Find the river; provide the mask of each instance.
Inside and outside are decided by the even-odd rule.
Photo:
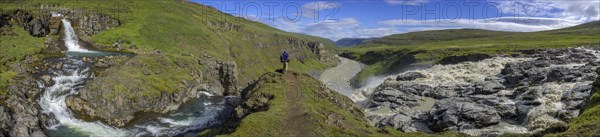
[[[593,48],[580,47],[576,48],[554,49],[541,50],[534,54],[520,57],[496,57],[476,62],[466,62],[448,65],[436,65],[424,68],[409,70],[388,76],[377,76],[369,78],[359,89],[352,89],[348,81],[358,73],[363,64],[340,57],[340,64],[323,72],[320,78],[330,88],[350,98],[365,110],[366,117],[372,125],[389,126],[404,132],[421,132],[432,133],[446,131],[456,131],[475,136],[496,136],[506,133],[532,133],[541,132],[553,125],[567,125],[568,120],[575,118],[581,113],[582,107],[591,94],[592,84],[596,77],[595,69],[600,65],[600,51]]]
[[[71,110],[67,108],[65,100],[68,96],[73,96],[78,94],[79,88],[83,87],[86,81],[94,79],[94,75],[90,70],[93,62],[87,62],[83,61],[84,57],[90,58],[117,55],[124,55],[121,53],[114,53],[88,50],[81,47],[76,34],[72,27],[70,22],[66,19],[62,19],[65,35],[64,39],[65,45],[68,49],[65,57],[49,58],[45,60],[52,62],[59,62],[63,65],[58,68],[50,68],[45,72],[52,77],[53,85],[46,85],[42,82],[38,82],[40,87],[45,91],[38,101],[43,113],[49,116],[49,120],[44,122],[48,125],[46,133],[49,136],[61,137],[68,136],[81,136],[85,137],[90,136],[98,137],[137,136],[172,136],[181,135],[189,132],[196,133],[204,129],[219,126],[224,120],[224,113],[229,113],[232,108],[223,101],[228,97],[211,95],[210,93],[204,92],[199,93],[196,99],[189,101],[181,106],[175,111],[163,115],[157,118],[146,120],[135,125],[122,128],[113,127],[105,124],[99,121],[86,121],[76,118]]]

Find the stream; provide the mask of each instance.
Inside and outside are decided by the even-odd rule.
[[[50,68],[45,72],[52,77],[53,85],[47,86],[42,82],[38,82],[39,87],[45,91],[38,101],[43,113],[49,116],[46,135],[59,137],[66,136],[105,136],[109,137],[124,136],[175,136],[182,135],[186,133],[196,133],[208,128],[218,126],[223,122],[224,118],[222,113],[228,113],[232,110],[231,106],[225,104],[226,97],[213,95],[206,92],[202,92],[197,95],[197,99],[193,99],[187,102],[174,111],[163,115],[158,118],[143,121],[136,125],[123,128],[112,127],[99,121],[91,122],[76,118],[73,113],[67,108],[65,100],[68,96],[77,95],[80,88],[83,87],[86,82],[95,78],[91,70],[93,62],[83,62],[84,57],[88,58],[119,55],[124,55],[121,53],[114,53],[88,50],[83,48],[79,45],[79,41],[70,23],[67,19],[62,19],[65,34],[64,41],[65,45],[68,49],[65,57],[50,58],[46,61],[63,64],[57,68]]]
[[[355,61],[340,57],[340,64],[323,72],[319,79],[330,88],[351,99],[364,109],[368,120],[375,126],[389,126],[404,132],[421,132],[432,133],[444,131],[457,131],[477,136],[494,135],[505,133],[531,133],[541,131],[553,124],[565,124],[565,121],[578,116],[582,105],[591,93],[591,84],[596,77],[595,70],[600,64],[600,52],[594,49],[580,48],[570,48],[557,50],[548,50],[523,57],[496,57],[477,62],[467,62],[451,65],[437,65],[427,68],[404,72],[389,76],[377,76],[369,78],[356,90],[348,82],[361,71],[364,65]],[[49,62],[60,62],[61,66],[57,68],[50,68],[45,72],[52,77],[53,85],[47,86],[42,82],[37,83],[45,91],[38,101],[43,113],[49,116],[46,135],[53,136],[179,136],[188,133],[196,133],[208,128],[218,127],[224,120],[224,114],[230,113],[233,108],[225,103],[226,97],[203,92],[196,95],[197,99],[189,101],[174,111],[155,118],[145,120],[123,128],[112,127],[99,121],[87,121],[77,118],[66,106],[65,99],[69,96],[77,95],[79,90],[89,80],[93,80],[95,76],[91,73],[92,62],[84,62],[83,58],[110,56],[123,54],[89,50],[82,48],[70,22],[66,19],[62,19],[65,34],[64,41],[68,50],[65,57],[49,58]]]
[[[506,133],[533,133],[542,132],[552,126],[566,126],[568,121],[580,115],[582,107],[591,94],[592,84],[596,77],[595,69],[600,65],[600,51],[593,48],[578,47],[574,48],[540,50],[535,53],[518,57],[495,57],[476,62],[466,62],[448,65],[436,65],[426,68],[409,70],[388,76],[377,76],[370,78],[358,89],[348,88],[348,79],[357,74],[362,65],[344,58],[340,58],[341,62],[338,66],[325,71],[320,78],[329,87],[350,98],[365,110],[366,119],[375,126],[379,127],[388,126],[403,132],[418,132],[433,133],[447,131],[456,131],[475,136],[496,136]]]

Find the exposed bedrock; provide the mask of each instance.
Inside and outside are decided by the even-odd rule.
[[[379,126],[392,126],[400,131],[411,132],[419,131],[425,132],[459,131],[474,135],[502,134],[507,132],[514,133],[532,133],[541,132],[553,125],[565,125],[565,121],[569,120],[578,116],[582,107],[591,94],[592,83],[596,76],[595,70],[599,65],[599,52],[593,49],[577,48],[553,49],[536,52],[521,58],[503,57],[495,57],[476,62],[467,62],[451,65],[437,65],[428,69],[406,72],[389,78],[374,91],[369,98],[368,111],[368,118]]]
[[[113,126],[120,127],[126,126],[129,122],[135,118],[135,112],[150,112],[165,113],[175,110],[184,103],[192,99],[197,97],[200,92],[207,92],[219,95],[238,95],[239,91],[237,81],[237,68],[235,62],[224,62],[211,59],[204,59],[198,62],[206,67],[206,71],[193,71],[190,75],[195,79],[191,80],[182,80],[179,85],[179,90],[172,92],[161,92],[159,95],[145,96],[144,84],[132,85],[128,85],[126,93],[113,94],[114,88],[97,88],[97,86],[117,80],[108,75],[104,77],[99,77],[91,81],[90,85],[80,89],[78,96],[69,96],[66,101],[67,106],[72,110],[86,117],[94,119],[99,119],[108,124]],[[187,66],[183,62],[171,67],[176,67]],[[136,63],[130,63],[126,62],[125,65],[136,65]],[[128,95],[136,95],[141,97],[132,97]],[[113,73],[109,69],[106,73]]]

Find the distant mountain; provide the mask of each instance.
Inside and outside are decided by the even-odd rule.
[[[473,54],[502,55],[515,55],[521,51],[530,49],[553,48],[559,48],[600,45],[600,21],[595,21],[561,29],[533,32],[509,32],[475,29],[459,29],[437,30],[414,32],[399,34],[395,34],[363,42],[361,45],[346,49],[339,55],[367,64],[366,68],[359,75],[359,82],[365,79],[369,76],[393,72],[403,66],[407,66],[406,63],[429,63],[436,62],[447,57],[458,56],[463,56]]]
[[[359,45],[364,44],[364,43],[374,39],[375,38],[344,38],[335,42],[335,45],[338,47],[350,47]]]
[[[477,29],[449,29],[447,30],[434,30],[426,31],[414,32],[399,34],[395,34],[375,39],[366,43],[382,45],[387,45],[400,46],[420,44],[435,42],[448,41],[462,39],[471,39],[488,37],[492,37],[502,35],[511,34],[515,32],[508,32],[487,30]]]
[[[400,46],[417,45],[431,43],[436,43],[448,41],[461,40],[472,40],[479,39],[479,40],[487,38],[496,40],[503,39],[510,39],[509,35],[511,36],[532,37],[530,34],[548,35],[571,34],[580,36],[585,35],[598,35],[600,32],[600,21],[594,21],[570,27],[560,29],[544,31],[534,32],[512,32],[498,31],[478,29],[458,29],[436,30],[414,32],[390,35],[379,38],[372,39],[368,41],[362,41],[361,45],[379,45]],[[343,40],[336,41],[336,45],[340,46],[338,43]]]

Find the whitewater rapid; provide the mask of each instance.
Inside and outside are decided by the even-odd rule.
[[[554,49],[541,50],[535,54],[518,57],[495,57],[476,62],[466,62],[448,65],[436,65],[425,68],[408,70],[394,75],[369,77],[358,89],[348,88],[349,79],[355,76],[360,70],[361,66],[356,62],[343,58],[338,66],[327,70],[321,75],[320,80],[339,93],[347,96],[364,109],[366,117],[373,126],[390,126],[404,132],[421,132],[432,133],[440,131],[453,130],[476,136],[499,135],[505,133],[533,133],[540,132],[555,124],[566,125],[565,119],[572,119],[581,113],[579,107],[589,96],[591,85],[596,76],[595,70],[600,62],[600,50],[582,47],[580,48]]]
[[[84,62],[83,57],[92,58],[120,54],[118,53],[109,53],[84,49],[79,46],[77,36],[68,20],[62,19],[65,30],[64,39],[65,45],[68,49],[65,57],[48,59],[47,61],[56,63],[62,66],[57,68],[51,67],[45,72],[52,77],[53,85],[46,85],[40,81],[38,82],[39,88],[42,88],[44,92],[38,101],[43,113],[49,117],[49,121],[45,121],[47,128],[46,135],[59,137],[66,136],[118,137],[143,136],[175,136],[190,132],[195,132],[221,124],[222,115],[231,109],[224,101],[230,97],[217,96],[213,95],[207,92],[199,92],[195,99],[187,102],[174,111],[166,114],[156,119],[151,119],[130,127],[118,128],[107,125],[99,121],[86,121],[76,118],[71,110],[66,106],[66,97],[77,95],[79,89],[83,87],[86,81],[94,79],[94,75],[90,70],[94,62]]]
[[[583,48],[570,48],[568,49],[550,50],[519,58],[511,57],[496,57],[476,62],[466,62],[450,65],[436,65],[430,68],[410,71],[387,77],[385,81],[368,94],[369,98],[367,108],[365,113],[371,122],[381,126],[388,125],[405,132],[428,132],[453,130],[469,134],[474,136],[497,135],[505,133],[533,133],[542,131],[554,124],[566,125],[565,119],[569,119],[577,116],[580,112],[579,107],[591,89],[591,84],[596,77],[594,71],[600,61],[600,51]]]
[[[73,59],[68,59],[63,61],[63,69],[61,70],[52,72],[53,77],[52,79],[55,84],[49,87],[42,86],[44,89],[44,93],[38,101],[42,109],[42,113],[52,116],[55,121],[49,123],[49,130],[57,130],[67,128],[82,132],[87,133],[91,136],[104,136],[108,135],[115,136],[127,136],[131,135],[127,131],[111,127],[98,122],[85,122],[75,118],[66,105],[65,101],[68,96],[77,94],[77,90],[81,87],[84,80],[92,77],[89,72],[89,68],[85,67],[81,67],[85,64],[81,60]]]

